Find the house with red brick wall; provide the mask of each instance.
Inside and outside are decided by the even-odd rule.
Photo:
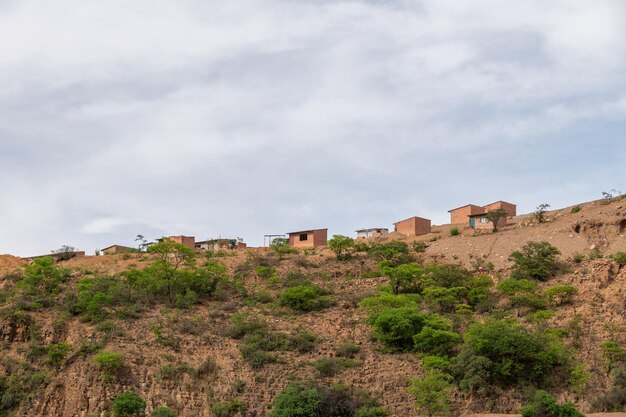
[[[486,218],[486,214],[490,211],[495,210],[502,209],[507,213],[507,217],[500,219],[497,226],[498,228],[507,224],[507,218],[516,216],[516,206],[517,205],[500,200],[483,206],[479,206],[470,204],[450,210],[448,211],[451,215],[451,224],[456,224],[468,226],[477,229],[489,228],[493,227],[490,221]]]
[[[394,231],[403,234],[413,236],[417,236],[427,234],[431,232],[431,220],[415,216],[395,223],[394,224]]]
[[[116,244],[102,249],[101,252],[105,255],[110,255],[120,253],[127,253],[136,252],[139,250],[136,248],[130,247],[122,245],[118,245]]]
[[[447,211],[450,213],[451,219],[450,224],[468,224],[468,216],[485,213],[483,207],[471,204],[466,205]]]
[[[307,230],[288,233],[289,239],[289,245],[293,247],[312,247],[325,246],[327,243],[327,229],[310,229],[312,230]]]
[[[177,236],[172,236],[164,237],[157,239],[156,239],[158,243],[161,243],[165,241],[169,241],[185,245],[192,249],[195,249],[195,237],[193,236],[187,236],[179,235]]]

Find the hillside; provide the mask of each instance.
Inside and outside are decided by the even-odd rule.
[[[486,392],[460,387],[471,371],[455,377],[450,393],[453,414],[492,413],[516,413],[539,386],[553,394],[559,402],[571,401],[583,412],[600,412],[606,403],[600,400],[620,389],[615,369],[626,371],[626,323],[626,267],[610,255],[626,251],[626,199],[583,203],[575,214],[570,207],[549,212],[545,223],[536,223],[531,216],[519,216],[496,233],[475,234],[467,229],[452,237],[449,225],[435,227],[432,234],[409,239],[392,233],[354,251],[350,259],[338,260],[328,248],[284,254],[261,248],[197,258],[178,268],[160,265],[173,259],[152,254],[132,254],[77,258],[24,271],[24,261],[7,255],[0,256],[0,344],[3,353],[0,365],[0,416],[73,416],[102,415],[111,409],[111,401],[123,391],[133,391],[147,402],[147,412],[166,405],[179,416],[263,416],[271,412],[275,397],[292,381],[311,381],[325,388],[339,383],[365,390],[377,405],[394,416],[418,416],[414,397],[407,389],[412,378],[425,376],[424,357],[431,353],[384,340],[366,319],[381,314],[385,302],[400,303],[441,324],[440,333],[460,340],[445,349],[437,345],[438,357],[461,358],[469,343],[460,341],[472,324],[509,319],[547,345],[554,358],[538,379],[526,379],[522,372],[512,384],[492,374]],[[540,278],[532,289],[513,293],[497,285],[511,276],[516,267],[508,256],[530,242],[546,241],[560,251],[557,268],[543,282]],[[390,277],[399,276],[402,266],[415,264],[411,282],[402,281],[398,295],[381,302],[380,289],[389,291]],[[389,266],[379,264],[382,258],[372,249],[392,242],[407,242],[408,254],[391,253]],[[104,365],[95,358],[104,351],[122,355],[118,364]],[[616,342],[611,364],[601,348],[606,341]],[[586,375],[584,383],[571,382],[576,367]],[[558,286],[573,286],[575,293],[545,291]],[[447,280],[458,284],[433,284],[434,276]],[[453,373],[453,366],[438,368]],[[305,287],[310,293],[292,291]]]

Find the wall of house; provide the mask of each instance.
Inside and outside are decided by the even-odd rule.
[[[475,222],[475,224],[474,229],[479,230],[489,230],[493,229],[493,225],[491,221],[483,222],[481,222],[481,219],[485,216],[476,216],[475,218],[474,216]],[[497,227],[502,227],[507,225],[507,219],[505,218],[500,218],[497,224]]]
[[[295,247],[308,247],[325,246],[327,242],[327,229],[319,229],[315,230],[301,233],[294,233],[289,235],[289,242],[290,246]],[[307,233],[307,240],[303,241],[300,240],[300,234],[304,234]]]
[[[516,205],[510,203],[499,201],[501,202],[497,202],[484,206],[485,211],[495,210],[500,208],[504,209],[509,217],[513,217],[516,216]]]
[[[417,217],[413,217],[413,218],[402,221],[395,224],[395,231],[407,235],[423,235],[431,232],[431,222],[429,219],[425,219]]]
[[[462,207],[454,210],[450,212],[451,218],[450,224],[460,224],[469,225],[469,215],[480,214],[485,210],[482,207],[474,205],[467,205],[469,206]]]
[[[191,249],[195,249],[195,237],[191,236],[170,236],[166,238],[165,239],[176,243],[183,244],[191,248]]]
[[[115,245],[102,251],[103,254],[108,255],[133,251],[137,249],[129,247],[119,245]]]
[[[314,237],[314,246],[326,246],[327,242],[327,230],[325,229],[321,229],[313,231]]]

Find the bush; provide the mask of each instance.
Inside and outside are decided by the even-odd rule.
[[[580,205],[579,205],[572,207],[571,212],[573,214],[580,212],[581,210],[582,209]]]
[[[415,400],[416,408],[425,411],[428,416],[438,415],[439,416],[448,415],[450,411],[450,402],[449,393],[452,387],[451,384],[453,377],[438,370],[432,370],[427,372],[423,379],[414,378],[411,385],[407,390],[415,396]]]
[[[455,236],[459,235],[459,229],[456,227],[454,227],[450,229],[450,234],[451,236]]]
[[[584,260],[585,256],[582,254],[578,252],[575,252],[572,257],[572,261],[577,264],[579,264]]]
[[[336,349],[335,353],[337,357],[348,358],[350,359],[355,357],[361,350],[361,346],[351,343],[343,343]]]
[[[421,358],[422,360],[422,367],[426,370],[435,370],[446,371],[450,366],[451,362],[448,357],[444,357],[433,355],[428,355]]]
[[[535,279],[541,281],[545,281],[558,271],[557,256],[561,253],[557,248],[547,242],[529,242],[518,251],[512,252],[508,259],[514,262],[513,270],[511,276],[512,278],[521,279]]]
[[[616,253],[611,255],[611,259],[612,259],[616,262],[621,266],[626,266],[626,252],[618,252]]]
[[[125,392],[117,396],[112,402],[113,417],[140,417],[144,416],[146,406],[146,402],[140,397],[132,391],[125,391]]]
[[[281,257],[285,255],[290,254],[296,252],[296,249],[291,247],[289,243],[289,238],[276,238],[271,241],[269,248]]]
[[[177,417],[176,414],[167,407],[158,407],[158,408],[152,411],[150,415],[150,417]]]
[[[340,362],[333,358],[321,358],[313,361],[313,366],[320,375],[326,377],[334,376],[340,372],[341,368]]]
[[[58,367],[64,362],[67,355],[71,349],[71,345],[66,343],[60,343],[58,344],[51,344],[47,346],[47,364],[54,367]]]
[[[318,343],[317,336],[311,333],[307,332],[301,332],[294,335],[289,336],[288,341],[288,349],[294,351],[301,353],[305,353],[313,351],[317,344]]]
[[[601,344],[600,348],[602,356],[607,360],[607,366],[610,371],[615,364],[621,362],[626,361],[626,349],[622,348],[619,344],[614,341],[606,341]]]
[[[535,293],[537,289],[537,283],[526,279],[518,279],[510,278],[500,282],[497,286],[497,289],[501,292],[507,295],[514,295],[522,293],[526,293],[531,294]]]
[[[279,295],[279,303],[284,306],[286,306],[298,311],[306,312],[324,309],[332,304],[329,297],[323,296],[328,293],[321,288],[313,285],[305,285],[288,288]]]
[[[273,410],[267,417],[315,417],[330,416],[353,417],[383,417],[388,414],[376,406],[377,405],[366,392],[355,388],[338,385],[328,388],[310,382],[306,383],[292,382],[286,386],[284,390],[275,397]]]
[[[417,242],[413,242],[413,248],[416,253],[424,253],[427,247],[426,243],[421,241],[415,241]]]
[[[571,402],[563,405],[557,404],[555,398],[545,391],[540,390],[536,392],[532,400],[521,409],[521,413],[522,417],[584,417]]]
[[[422,297],[417,294],[397,294],[383,293],[378,296],[365,298],[358,304],[365,310],[372,312],[381,311],[386,308],[396,308],[409,307],[418,308],[421,302]]]
[[[460,335],[450,330],[446,330],[434,329],[430,327],[423,327],[421,331],[413,337],[414,346],[417,351],[435,355],[444,356],[451,355],[454,349],[462,340]]]
[[[22,290],[27,300],[32,301],[34,308],[48,307],[52,305],[54,296],[60,292],[62,285],[70,275],[68,270],[55,266],[53,257],[44,257],[42,258],[34,259],[33,263],[24,267],[24,273],[22,278],[16,282],[16,286]]]
[[[429,315],[421,313],[413,308],[391,308],[385,309],[378,313],[374,313],[368,317],[367,321],[372,327],[374,335],[377,339],[393,350],[402,351],[414,350],[414,336],[420,333],[425,326],[440,330],[449,330],[450,324],[437,315]]]
[[[396,265],[410,261],[408,245],[404,242],[395,241],[387,243],[379,244],[373,243],[368,250],[368,256],[373,259],[379,262],[385,260],[390,262],[395,265]]]
[[[245,404],[238,400],[229,400],[231,401],[222,402],[214,404],[211,409],[215,417],[232,417],[240,412],[245,410]]]
[[[104,351],[94,356],[93,361],[97,366],[100,372],[99,379],[104,382],[107,382],[113,379],[115,374],[122,367],[123,363],[123,356],[124,355],[108,351]]]
[[[454,366],[455,372],[459,377],[461,387],[471,390],[480,388],[477,384],[494,384],[505,386],[526,382],[538,384],[542,384],[554,369],[565,362],[567,358],[562,345],[541,334],[529,332],[510,319],[471,324],[464,336],[465,344],[458,357]]]
[[[575,294],[577,294],[577,289],[570,285],[556,285],[545,290],[544,294],[550,301],[554,305],[558,306],[571,303]]]
[[[328,242],[329,249],[335,253],[337,259],[342,260],[348,260],[351,256],[350,250],[354,247],[354,240],[349,237],[341,235],[334,235]]]
[[[268,279],[272,277],[275,273],[275,269],[273,267],[267,266],[257,266],[255,270],[256,273],[258,277],[264,279]]]
[[[206,359],[197,367],[193,373],[193,376],[197,378],[202,378],[210,375],[212,376],[216,376],[219,370],[219,367],[215,359],[210,357]]]

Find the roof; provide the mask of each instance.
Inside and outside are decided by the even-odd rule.
[[[322,231],[322,230],[326,231],[329,229],[327,228],[322,228],[320,229],[311,229],[299,231],[289,232],[286,233],[290,235],[308,232]]]
[[[416,219],[425,220],[430,222],[432,220],[424,218],[417,216],[413,216],[411,217],[406,219],[393,223],[395,225],[412,219]]]
[[[237,239],[235,238],[214,238],[216,239],[212,239],[201,241],[197,241],[194,243],[198,244],[215,242],[226,241],[237,241]]]
[[[388,228],[384,227],[380,227],[376,228],[371,228],[359,229],[354,232],[364,232],[371,231],[384,230],[388,230]]]
[[[515,206],[516,206],[515,204],[501,200],[500,200],[484,205],[487,206],[492,205],[498,203],[504,203],[509,204]]]
[[[128,246],[118,244],[114,244],[107,247],[101,249],[102,251],[115,247],[126,248],[131,249],[135,249],[135,248]]]
[[[470,206],[479,207],[477,208],[482,208],[484,207],[473,204],[468,204],[464,205],[447,211],[450,212],[455,211],[460,209],[463,208]]]
[[[483,213],[471,214],[467,216],[469,217],[479,217],[486,216],[487,214],[487,212],[481,212]]]

